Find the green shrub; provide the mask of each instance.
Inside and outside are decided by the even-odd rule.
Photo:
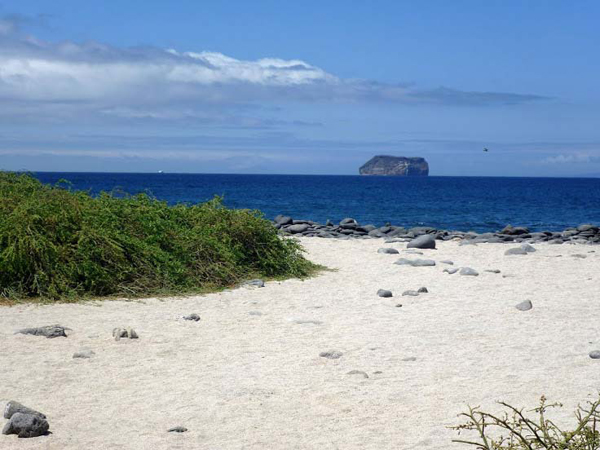
[[[93,197],[87,193],[43,184],[28,174],[1,172],[0,177],[0,297],[15,299],[26,297],[69,300],[84,296],[138,296],[154,294],[189,293],[231,286],[249,277],[259,276],[269,278],[306,277],[318,268],[302,256],[303,250],[296,241],[279,237],[276,229],[256,211],[227,209],[218,197],[204,204],[170,206],[145,194],[118,196],[108,193]]]
[[[460,433],[465,430],[474,432],[476,437],[472,439],[457,439],[453,441],[474,446],[482,450],[534,450],[541,449],[564,450],[600,450],[600,432],[598,428],[600,399],[593,402],[587,402],[585,406],[579,405],[575,411],[576,425],[572,430],[563,430],[547,417],[548,409],[563,406],[557,403],[547,405],[546,398],[542,396],[540,402],[540,406],[530,411],[535,416],[532,417],[520,409],[503,402],[499,402],[505,409],[504,413],[496,415],[482,411],[478,408],[469,408],[469,412],[461,414],[468,421],[454,428]]]

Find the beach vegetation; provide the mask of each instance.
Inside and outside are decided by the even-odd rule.
[[[303,249],[296,240],[279,236],[276,229],[257,211],[226,208],[220,198],[196,205],[170,205],[147,194],[128,195],[121,192],[104,192],[94,196],[87,192],[75,191],[65,181],[54,185],[45,185],[29,174],[0,172],[0,296],[5,302],[36,298],[45,301],[74,301],[83,298],[103,296],[135,297],[202,292],[233,286],[251,277],[274,279],[309,276],[319,268],[303,257]]]
[[[563,406],[559,403],[548,403],[546,398],[542,396],[538,407],[528,411],[523,408],[518,408],[504,402],[498,402],[505,410],[499,414],[494,414],[470,407],[468,411],[459,415],[467,420],[460,425],[452,428],[462,434],[466,431],[469,436],[475,434],[476,438],[460,438],[452,441],[473,446],[480,450],[535,450],[540,449],[563,450],[600,450],[600,432],[598,428],[600,400],[590,401],[578,406],[575,411],[575,426],[568,429],[562,428],[547,416],[549,410]]]

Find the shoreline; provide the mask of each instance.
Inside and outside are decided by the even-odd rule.
[[[545,231],[531,231],[526,227],[508,225],[501,230],[496,232],[479,233],[472,231],[441,230],[433,227],[424,226],[408,228],[387,224],[381,228],[370,224],[363,225],[352,218],[345,218],[337,224],[328,221],[324,224],[308,220],[296,220],[289,216],[279,215],[272,222],[281,234],[289,236],[315,237],[329,239],[361,239],[384,238],[388,242],[406,242],[423,235],[433,235],[436,240],[445,241],[460,240],[465,244],[488,243],[536,243],[547,242],[551,244],[577,243],[600,244],[600,226],[589,224],[583,224],[565,229],[557,232]]]

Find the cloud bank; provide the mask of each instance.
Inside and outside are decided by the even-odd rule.
[[[409,104],[433,104],[471,106],[488,106],[526,103],[546,99],[539,95],[489,92],[468,92],[447,88],[420,90],[413,85],[400,83],[394,84],[365,80],[345,79],[301,60],[269,58],[247,61],[230,57],[217,52],[202,51],[198,52],[150,47],[122,48],[95,42],[78,43],[73,41],[55,42],[44,41],[22,33],[19,18],[4,17],[0,23],[0,114],[20,115],[24,117],[61,115],[70,113],[167,120],[193,117],[208,108],[225,108],[237,105],[294,102],[379,102]]]

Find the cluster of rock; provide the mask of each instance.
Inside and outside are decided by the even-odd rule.
[[[15,401],[9,401],[6,405],[4,411],[4,418],[9,419],[2,430],[2,434],[6,435],[15,434],[20,438],[28,438],[41,436],[47,434],[49,429],[49,424],[45,415],[37,411],[27,407]]]
[[[486,243],[525,242],[529,243],[546,242],[554,244],[561,244],[566,242],[581,243],[600,243],[600,229],[597,225],[585,224],[569,228],[561,232],[552,232],[548,231],[532,232],[526,227],[515,227],[508,225],[503,229],[497,232],[482,233],[444,230],[439,230],[432,227],[418,227],[408,228],[387,224],[382,227],[377,227],[371,224],[362,225],[353,218],[345,218],[337,224],[328,221],[324,224],[308,220],[296,220],[289,216],[279,215],[274,220],[274,225],[283,234],[310,237],[348,239],[357,239],[384,238],[389,242],[408,242],[419,236],[429,235],[438,240],[461,240],[466,244]]]

